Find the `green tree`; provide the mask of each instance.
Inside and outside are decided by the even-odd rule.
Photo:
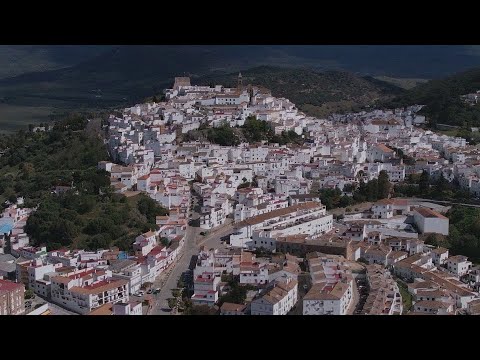
[[[378,180],[376,179],[371,179],[367,184],[366,192],[367,194],[367,200],[370,201],[377,201],[378,199]]]
[[[177,306],[178,300],[177,298],[168,298],[167,301],[168,305],[170,309],[174,309]]]
[[[151,288],[153,284],[152,282],[146,282],[142,284],[141,287],[142,290],[146,290]]]
[[[24,294],[25,299],[32,299],[35,295],[34,296],[34,291],[30,289],[27,289]]]
[[[183,314],[186,315],[214,315],[216,314],[216,310],[212,308],[207,305],[192,305],[187,308]]]
[[[178,298],[181,297],[182,293],[182,290],[177,288],[178,289],[172,289],[171,291],[172,295],[174,298]]]
[[[251,183],[249,182],[243,182],[242,184],[238,185],[237,189],[247,188],[251,186]]]
[[[170,244],[170,240],[166,237],[161,237],[160,239],[160,243],[164,246],[168,246]]]
[[[381,199],[388,198],[391,190],[391,183],[389,182],[389,178],[387,172],[384,170],[382,170],[379,175],[378,180],[378,197]]]
[[[430,177],[427,171],[424,170],[421,175],[419,181],[419,192],[422,194],[428,195],[429,191]]]

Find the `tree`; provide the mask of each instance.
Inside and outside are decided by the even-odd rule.
[[[357,261],[368,265],[369,264],[368,260],[364,259],[366,258],[360,257]]]
[[[166,237],[161,237],[160,239],[160,243],[164,246],[168,246],[170,244],[170,240]]]
[[[428,235],[425,239],[425,243],[431,245],[439,247],[450,248],[451,244],[449,242],[447,237],[443,235],[439,234],[435,234],[433,233]]]
[[[238,186],[237,189],[247,188],[251,186],[251,183],[249,182],[244,182]]]
[[[435,185],[436,187],[436,191],[441,195],[448,190],[448,182],[445,178],[442,171],[441,171],[440,176]]]
[[[421,175],[419,181],[419,190],[420,194],[423,194],[428,195],[429,191],[430,177],[427,171],[424,170]]]
[[[216,311],[216,310],[212,308],[207,305],[193,305],[188,307],[184,313],[184,315],[215,315]]]
[[[178,289],[172,289],[171,291],[172,295],[174,298],[178,298],[181,297],[182,293],[182,290],[177,288]]]
[[[29,289],[27,289],[24,294],[25,299],[32,299],[35,295],[33,290]]]
[[[390,193],[391,187],[391,183],[389,182],[389,178],[387,172],[384,170],[382,170],[379,175],[378,180],[378,198],[382,199],[387,198],[388,198]]]
[[[342,196],[339,203],[339,207],[346,207],[353,204],[354,203],[354,199],[352,197],[344,195],[345,196]]]
[[[146,282],[142,284],[141,287],[142,290],[146,290],[151,288],[153,284],[152,282]]]
[[[219,306],[220,306],[225,302],[235,303],[238,304],[242,304],[245,302],[247,293],[247,288],[244,286],[239,285],[237,282],[231,281],[233,282],[229,283],[230,287],[230,291],[226,294],[221,297],[220,298],[218,302]]]
[[[353,197],[356,202],[363,202],[367,200],[367,186],[365,182],[361,179],[358,187],[354,193]]]
[[[378,199],[378,180],[376,179],[371,179],[367,184],[366,193],[367,191],[367,200],[370,201],[377,201]]]
[[[178,299],[176,298],[168,298],[167,301],[168,305],[170,309],[174,309],[177,305]]]
[[[152,199],[145,194],[141,194],[138,202],[137,207],[141,214],[145,215],[147,219],[148,223],[156,224],[156,216],[161,216],[168,215],[169,211],[161,206]]]

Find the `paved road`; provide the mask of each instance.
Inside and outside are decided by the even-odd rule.
[[[224,247],[221,243],[221,237],[231,234],[233,231],[233,223],[231,219],[227,219],[227,222],[223,225],[214,230],[209,232],[205,237],[198,239],[198,246],[205,246],[206,249],[215,248],[219,248]]]
[[[155,315],[167,315],[171,314],[168,305],[168,298],[172,298],[171,290],[177,288],[177,283],[182,273],[188,269],[192,257],[198,254],[200,246],[204,245],[208,249],[213,247],[218,248],[222,247],[220,238],[231,233],[233,228],[230,219],[229,222],[209,232],[207,236],[204,237],[198,234],[204,230],[198,227],[188,227],[187,230],[184,248],[182,253],[176,261],[162,274],[158,277],[154,284],[154,288],[160,287],[161,291],[155,296],[155,302],[150,314]]]
[[[164,274],[160,275],[154,284],[154,287],[160,287],[161,291],[155,296],[155,302],[150,314],[155,315],[169,315],[170,313],[167,299],[172,297],[171,290],[177,288],[177,283],[182,273],[188,269],[192,256],[198,254],[198,247],[195,243],[195,239],[198,235],[201,229],[199,228],[189,226],[187,229],[185,242],[183,251],[172,265],[166,270]]]

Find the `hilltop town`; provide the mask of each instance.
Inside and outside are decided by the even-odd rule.
[[[163,101],[140,104],[111,113],[101,130],[111,160],[98,162],[98,169],[108,172],[113,191],[127,198],[143,193],[168,211],[168,215],[156,216],[156,228],[132,238],[129,252],[113,248],[92,250],[65,248],[49,251],[44,247],[31,247],[24,227],[29,215],[37,209],[24,207],[22,198],[6,207],[0,220],[0,312],[11,314],[71,313],[86,315],[155,315],[178,314],[263,315],[383,315],[420,314],[441,315],[478,314],[480,310],[480,268],[462,254],[451,254],[449,249],[426,243],[427,236],[449,236],[450,222],[446,214],[452,205],[422,198],[422,177],[458,186],[473,197],[480,197],[480,150],[462,138],[436,133],[425,128],[426,118],[418,113],[423,105],[334,115],[321,120],[304,114],[288,99],[274,97],[268,89],[244,83],[240,73],[237,88],[191,85],[189,77],[177,77],[172,89],[166,89]],[[193,132],[205,130],[234,139],[234,145],[225,145],[214,136],[192,136]],[[400,196],[392,190],[395,184],[408,186],[415,196]],[[265,126],[273,136],[264,138],[264,131],[252,132]],[[58,192],[76,190],[56,187]],[[247,142],[248,136],[257,140]]]

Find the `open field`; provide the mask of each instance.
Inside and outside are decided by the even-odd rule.
[[[408,90],[420,84],[424,83],[428,81],[428,79],[403,78],[395,78],[384,76],[376,76],[375,78],[382,81],[386,82],[404,89]]]
[[[49,120],[49,115],[51,115],[54,109],[50,107],[37,107],[21,106],[5,104],[0,104],[0,133],[10,133],[23,128],[26,129],[29,123],[41,123]]]

